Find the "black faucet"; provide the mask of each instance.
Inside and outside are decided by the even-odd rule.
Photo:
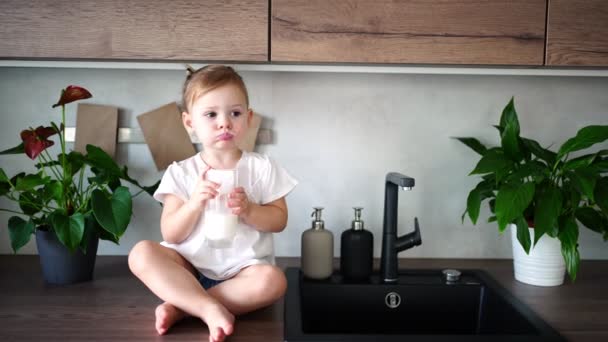
[[[399,252],[421,244],[421,236],[417,216],[415,219],[415,231],[401,237],[397,237],[397,224],[398,192],[399,188],[406,190],[411,190],[415,183],[413,178],[395,172],[391,172],[386,175],[383,232],[381,258],[381,280],[388,283],[397,281],[397,275],[398,261],[397,256]]]

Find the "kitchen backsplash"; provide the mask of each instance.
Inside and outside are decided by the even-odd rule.
[[[489,127],[496,123],[504,106],[513,95],[520,120],[522,135],[536,139],[544,146],[558,146],[584,125],[608,123],[608,77],[426,75],[247,71],[241,72],[249,89],[252,108],[264,117],[261,127],[272,129],[274,144],[257,146],[256,151],[269,154],[301,182],[288,197],[289,223],[285,231],[275,236],[276,256],[300,256],[300,234],[311,225],[312,206],[323,206],[326,227],[337,236],[351,225],[353,206],[362,206],[367,229],[374,233],[375,256],[379,256],[380,250],[385,173],[396,170],[417,179],[413,191],[399,193],[399,233],[412,231],[414,216],[419,217],[423,244],[404,253],[400,257],[511,258],[509,235],[500,236],[494,223],[484,223],[488,216],[486,206],[482,208],[481,223],[474,227],[468,220],[460,223],[468,192],[478,179],[468,176],[478,157],[451,136],[477,136],[486,144],[498,144],[497,135]],[[119,110],[119,127],[138,127],[136,116],[172,101],[178,101],[185,72],[168,70],[61,69],[49,68],[6,68],[0,68],[0,96],[2,123],[0,130],[0,149],[12,147],[19,132],[33,123],[59,121],[60,112],[51,108],[58,95],[56,91],[70,84],[85,86],[95,96],[86,103],[117,106]],[[123,255],[140,239],[161,240],[158,223],[162,207],[147,195],[134,199],[133,219],[119,246],[102,240],[98,254]],[[119,163],[126,163],[134,177],[146,185],[161,177],[146,144],[118,144],[116,153]],[[608,259],[608,248],[599,235],[582,227],[580,242],[581,257],[588,259]],[[28,160],[14,156],[3,156],[0,166],[10,174],[33,166]],[[1,212],[0,220],[0,254],[12,254],[6,224],[10,213]],[[75,126],[75,106],[68,108],[67,126]],[[37,253],[33,239],[20,253],[28,254]],[[339,255],[339,244],[335,242],[335,256]]]

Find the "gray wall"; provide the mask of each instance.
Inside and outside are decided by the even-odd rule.
[[[242,72],[249,89],[253,108],[266,118],[262,125],[273,130],[274,144],[258,146],[257,150],[275,158],[301,182],[288,197],[289,221],[287,229],[275,237],[277,256],[298,256],[300,252],[300,234],[310,226],[312,206],[324,206],[326,225],[335,235],[335,252],[339,253],[339,234],[351,224],[353,206],[363,206],[366,225],[375,235],[375,255],[379,257],[381,234],[384,174],[389,171],[399,171],[417,179],[413,191],[400,193],[399,231],[403,233],[412,230],[414,215],[420,219],[423,239],[421,246],[403,253],[401,257],[511,258],[509,235],[499,235],[495,224],[483,223],[488,215],[487,207],[482,210],[482,223],[474,227],[468,220],[461,224],[460,217],[464,209],[468,192],[477,182],[477,178],[467,176],[477,161],[477,155],[450,137],[455,136],[478,136],[486,143],[497,144],[497,134],[493,127],[511,96],[515,96],[523,135],[534,138],[543,144],[558,146],[583,126],[590,124],[608,124],[608,78],[529,76],[484,76],[275,72],[250,71]],[[69,84],[83,85],[95,95],[88,103],[119,106],[120,110],[119,126],[138,127],[136,116],[179,98],[184,73],[180,71],[145,70],[13,68],[0,68],[0,97],[2,121],[0,128],[0,149],[15,146],[19,141],[19,133],[23,128],[60,120],[60,110],[49,108],[57,99],[60,89]],[[135,198],[132,222],[119,246],[103,241],[98,254],[126,254],[135,243],[142,239],[160,240],[159,223],[161,207],[148,196]],[[118,161],[127,164],[135,177],[145,184],[153,183],[163,175],[155,167],[145,144],[121,144],[118,148]],[[580,235],[581,257],[588,259],[608,259],[608,249],[599,235],[583,228]],[[22,169],[33,170],[33,163],[23,156],[0,156],[1,166],[10,176]],[[0,254],[12,253],[6,227],[9,214],[0,212]],[[68,126],[75,126],[75,104],[68,107]],[[33,239],[20,253],[24,254],[37,253]],[[0,199],[0,207],[11,205],[4,199]]]

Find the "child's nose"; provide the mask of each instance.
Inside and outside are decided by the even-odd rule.
[[[230,129],[232,125],[231,122],[229,115],[220,115],[220,119],[218,121],[218,127],[221,129]]]

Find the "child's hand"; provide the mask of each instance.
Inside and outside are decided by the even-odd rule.
[[[207,201],[208,200],[216,197],[218,193],[217,189],[220,185],[217,183],[207,180],[206,177],[207,171],[211,168],[208,166],[203,172],[196,185],[187,204],[192,208],[196,210],[200,209],[204,209]]]
[[[245,192],[243,187],[237,187],[230,193],[229,198],[228,207],[232,209],[232,214],[238,215],[242,217],[246,217],[249,213],[251,207],[247,196]]]

